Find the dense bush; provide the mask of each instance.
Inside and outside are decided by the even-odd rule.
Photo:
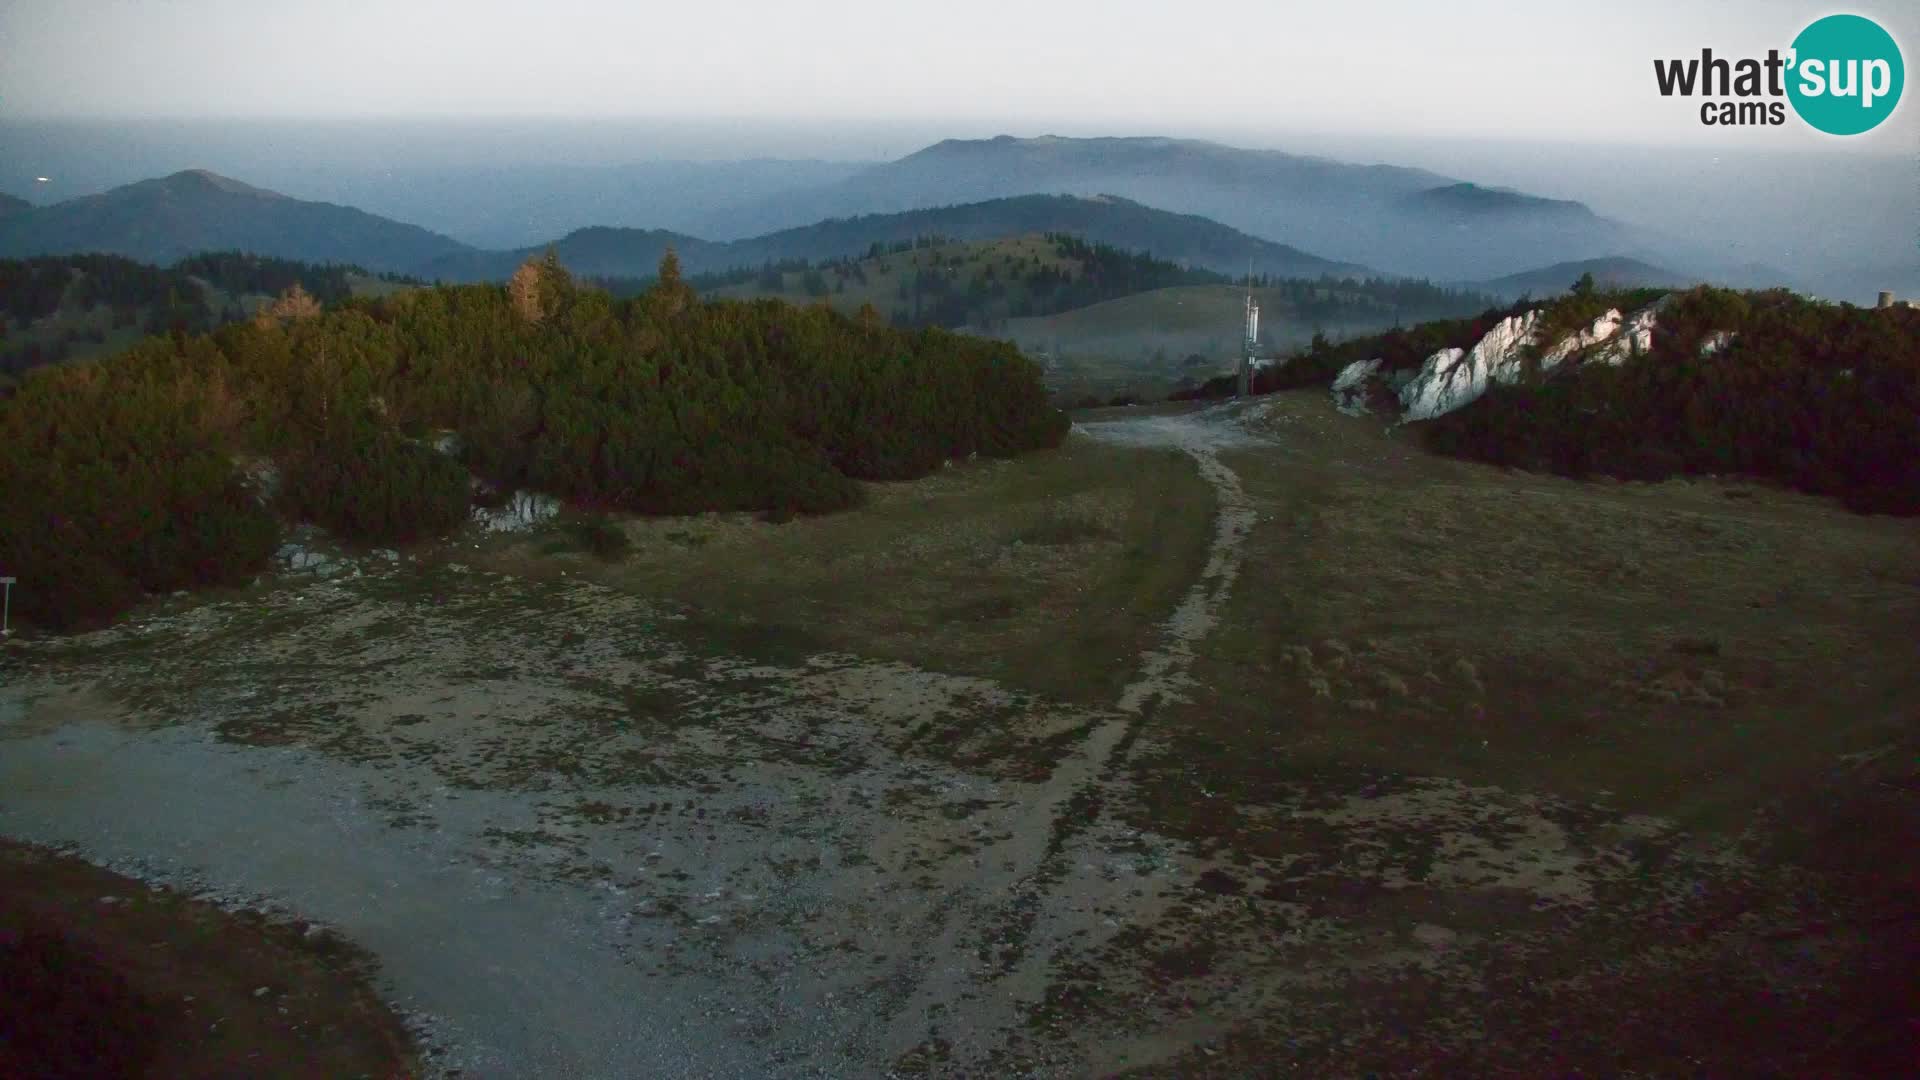
[[[87,625],[121,610],[147,592],[237,582],[261,569],[278,542],[278,525],[238,477],[230,459],[205,437],[227,423],[227,398],[220,386],[183,377],[169,378],[135,361],[110,368],[94,365],[34,373],[0,408],[0,574],[21,579],[12,594],[17,615],[57,630]]]
[[[1920,513],[1920,313],[1910,309],[1872,310],[1815,302],[1784,292],[1744,294],[1703,287],[1677,296],[1662,310],[1650,352],[1619,367],[1584,365],[1543,380],[1493,388],[1475,405],[1425,424],[1427,445],[1437,451],[1499,464],[1564,473],[1656,480],[1683,473],[1740,473],[1774,480],[1805,491],[1839,496],[1849,508],[1867,512]],[[1732,332],[1727,345],[1702,356],[1709,334]]]
[[[282,506],[359,541],[394,542],[442,531],[466,515],[467,471],[401,433],[450,430],[460,435],[462,464],[500,487],[530,487],[593,507],[653,513],[730,510],[818,513],[856,504],[861,480],[910,479],[966,454],[1006,456],[1058,444],[1070,424],[1047,403],[1037,369],[1011,346],[932,329],[909,333],[819,307],[800,309],[775,301],[700,304],[670,265],[651,291],[625,302],[575,284],[551,264],[517,307],[500,286],[419,289],[381,300],[352,300],[310,319],[232,323],[209,334],[150,339],[112,361],[31,372],[0,409],[0,572],[20,576],[21,614],[50,626],[70,626],[123,608],[148,589],[233,580],[260,567],[275,545],[274,521],[235,475],[234,454],[266,454],[283,467]]]
[[[367,542],[404,543],[445,533],[466,519],[470,498],[469,474],[459,463],[363,416],[337,424],[311,446],[290,455],[279,492],[285,508],[295,516],[320,525],[337,534]]]

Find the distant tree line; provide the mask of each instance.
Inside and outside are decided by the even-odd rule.
[[[703,292],[749,285],[766,294],[799,293],[813,300],[828,299],[869,283],[869,267],[907,253],[921,253],[895,284],[887,319],[898,328],[944,327],[989,330],[1011,319],[1048,316],[1162,288],[1199,285],[1245,284],[1282,295],[1285,318],[1319,324],[1413,322],[1460,315],[1498,303],[1490,296],[1413,280],[1388,279],[1282,278],[1264,274],[1238,278],[1161,259],[1144,250],[1128,250],[1060,232],[1046,232],[1053,258],[975,259],[955,249],[959,242],[937,235],[891,244],[873,242],[864,258],[789,259],[695,276],[688,281]],[[589,281],[622,299],[652,288],[653,279],[594,278]]]
[[[533,488],[585,505],[650,513],[759,509],[781,514],[833,511],[860,501],[859,480],[908,479],[970,454],[1006,456],[1058,444],[1069,421],[1047,403],[1037,368],[1008,344],[931,329],[902,333],[870,309],[854,316],[774,301],[700,303],[670,256],[653,288],[626,301],[577,284],[553,261],[530,264],[507,286],[421,288],[378,300],[355,298],[315,313],[301,305],[206,332],[150,338],[111,360],[36,370],[0,402],[0,573],[20,577],[15,612],[51,628],[81,626],[121,611],[149,592],[241,581],[260,570],[278,542],[281,517],[319,522],[353,541],[388,542],[438,535],[465,517],[471,471],[499,488]],[[237,463],[251,459],[274,461],[283,477],[277,504],[266,506]],[[427,446],[429,435],[447,429],[460,436],[457,465]]]
[[[113,255],[85,254],[0,260],[0,305],[6,317],[0,329],[0,376],[66,360],[74,346],[103,343],[106,334],[95,326],[59,329],[50,340],[5,344],[5,329],[25,330],[33,322],[66,312],[86,313],[98,308],[108,308],[113,329],[135,328],[145,334],[202,333],[221,323],[245,317],[246,312],[230,302],[216,311],[207,292],[212,288],[233,297],[278,294],[297,284],[321,303],[339,303],[352,296],[351,275],[375,277],[357,266],[312,264],[238,252],[216,252],[191,256],[168,267],[158,267]],[[380,274],[378,278],[402,284],[419,284],[399,274]]]

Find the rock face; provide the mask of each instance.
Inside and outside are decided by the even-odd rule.
[[[1656,303],[1635,313],[1626,323],[1622,331],[1594,354],[1591,361],[1614,366],[1623,364],[1630,358],[1644,354],[1651,350],[1660,304]]]
[[[1331,386],[1332,398],[1341,412],[1357,416],[1369,413],[1369,403],[1386,396],[1397,396],[1403,411],[1401,422],[1429,419],[1450,413],[1481,397],[1492,383],[1518,383],[1527,373],[1526,357],[1535,340],[1541,312],[1536,310],[1502,320],[1470,349],[1448,348],[1429,356],[1416,371],[1383,371],[1381,359],[1353,363],[1341,371]],[[1663,299],[1626,317],[1619,309],[1609,309],[1586,328],[1562,338],[1540,352],[1539,369],[1547,372],[1573,361],[1617,366],[1650,350]],[[1723,332],[1709,335],[1701,347],[1703,357],[1726,347],[1733,337]]]
[[[290,573],[313,573],[325,576],[330,574],[339,568],[338,561],[318,552],[309,550],[296,542],[289,542],[281,547],[276,554],[276,560]]]
[[[1467,350],[1449,347],[1429,356],[1410,382],[1400,390],[1399,398],[1405,411],[1404,419],[1424,419],[1441,414],[1471,399],[1467,394],[1477,397],[1484,387],[1473,391],[1471,373],[1464,365]]]
[[[1541,364],[1543,370],[1549,370],[1557,366],[1571,356],[1613,338],[1623,325],[1623,314],[1617,309],[1609,309],[1587,329],[1564,338],[1542,353]]]
[[[1428,358],[1415,378],[1399,391],[1406,421],[1429,419],[1453,411],[1480,397],[1492,382],[1517,382],[1523,369],[1522,351],[1531,341],[1540,313],[1536,311],[1504,319],[1467,352],[1457,348],[1443,350]]]
[[[513,493],[505,506],[497,508],[474,508],[473,520],[488,532],[518,532],[536,527],[557,516],[561,506],[560,501],[550,496],[523,491]]]
[[[1370,412],[1367,403],[1369,384],[1383,363],[1381,358],[1355,362],[1347,366],[1336,377],[1331,388],[1334,401],[1340,412],[1354,416],[1364,416]]]

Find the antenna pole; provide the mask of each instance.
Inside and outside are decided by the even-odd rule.
[[[1244,339],[1238,382],[1238,396],[1245,398],[1251,397],[1251,382],[1258,336],[1258,306],[1254,301],[1251,290],[1252,262],[1250,258],[1246,282]]]

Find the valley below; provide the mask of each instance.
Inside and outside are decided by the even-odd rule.
[[[102,631],[0,647],[0,836],[60,850],[225,907],[324,924],[378,964],[371,984],[416,1033],[429,1073],[466,1076],[1068,1076],[1874,1074],[1911,1057],[1920,721],[1920,519],[1848,515],[1830,501],[1740,481],[1580,482],[1436,457],[1368,418],[1341,415],[1319,387],[1227,405],[1084,411],[1059,450],[955,463],[910,483],[868,484],[865,507],[775,524],[745,513],[617,520],[632,547],[620,562],[595,558],[556,526],[451,536],[401,553],[334,548],[250,584],[151,603]]]

